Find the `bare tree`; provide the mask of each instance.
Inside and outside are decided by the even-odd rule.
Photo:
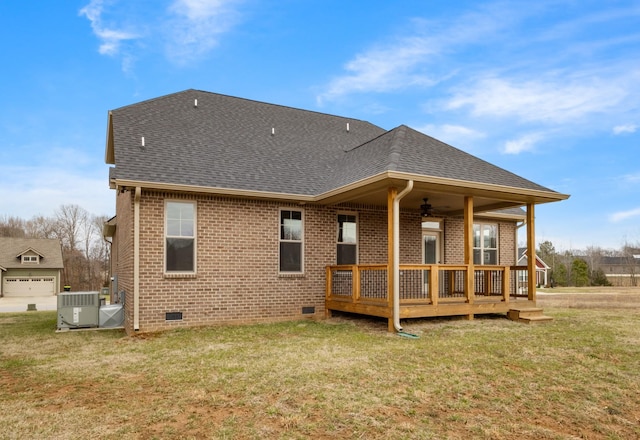
[[[634,287],[638,285],[638,278],[640,275],[640,243],[631,244],[631,243],[626,242],[623,246],[621,251],[623,259],[625,266],[626,273],[629,277],[629,285]]]
[[[78,205],[70,204],[72,205],[61,205],[55,214],[57,222],[57,231],[58,237],[61,241],[63,246],[72,251],[76,251],[78,242],[88,222],[89,213]]]
[[[0,237],[25,237],[25,228],[24,221],[18,217],[8,216],[0,217]]]
[[[70,285],[76,290],[85,289],[89,288],[88,281],[85,276],[86,272],[85,266],[86,258],[78,248],[78,243],[82,241],[89,215],[86,210],[77,205],[61,205],[55,213],[56,226],[55,231],[62,244],[62,248],[64,265],[64,281],[66,285]]]
[[[90,257],[93,262],[97,270],[97,275],[95,278],[100,281],[100,287],[108,285],[109,269],[110,247],[109,243],[103,238],[102,231],[104,224],[109,218],[105,215],[92,216],[92,222],[94,226],[95,235]]]
[[[26,236],[32,238],[44,238],[49,239],[54,238],[58,238],[57,227],[57,221],[53,218],[41,216],[34,216],[32,219],[25,222],[25,228]]]
[[[601,267],[602,263],[602,259],[604,255],[604,251],[600,247],[596,246],[589,246],[584,253],[584,259],[588,265],[589,277],[591,279],[593,279],[595,273]]]

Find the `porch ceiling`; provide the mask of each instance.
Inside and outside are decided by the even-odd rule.
[[[387,206],[388,188],[395,187],[400,191],[405,188],[409,180],[414,180],[414,189],[401,200],[401,207],[420,209],[420,205],[424,203],[423,199],[427,197],[436,215],[447,216],[463,215],[464,209],[464,196],[473,196],[474,212],[482,212],[512,208],[521,207],[529,203],[545,203],[563,200],[569,197],[561,193],[526,190],[495,185],[480,185],[473,183],[454,181],[447,181],[443,179],[414,179],[391,176],[386,176],[378,179],[347,187],[333,193],[321,196],[318,201],[325,204],[353,203],[380,206]]]

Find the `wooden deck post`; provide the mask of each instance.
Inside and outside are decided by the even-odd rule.
[[[508,304],[510,299],[510,268],[509,266],[505,266],[504,268],[502,284],[502,289],[503,299],[506,304]]]
[[[473,196],[465,196],[464,201],[464,263],[467,268],[465,288],[465,295],[469,304],[473,304],[475,295],[474,272],[475,274],[473,256],[473,222],[474,218],[473,209]],[[473,314],[466,316],[469,320],[473,319]]]
[[[358,265],[351,265],[352,277],[352,300],[355,304],[360,301],[361,292],[360,287],[361,286],[360,279],[360,269]]]
[[[437,306],[439,297],[439,267],[436,265],[432,265],[429,274],[429,293],[431,300],[432,306]]]
[[[325,281],[326,285],[325,286],[325,318],[332,318],[332,312],[326,305],[332,294],[332,270],[328,265],[325,270],[326,270]]]
[[[527,270],[528,274],[527,278],[528,300],[531,301],[536,302],[536,265],[535,242],[535,226],[534,203],[528,203],[526,215],[527,224],[526,228],[527,234]]]
[[[388,322],[388,332],[395,332],[393,313],[394,304],[393,291],[394,281],[395,283],[393,266],[395,250],[394,235],[394,201],[398,193],[397,188],[393,187],[388,189],[387,207],[388,215],[388,251],[387,274],[387,295],[389,315]]]

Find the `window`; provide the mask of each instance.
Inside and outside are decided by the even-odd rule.
[[[496,224],[473,224],[473,241],[474,251],[473,249],[474,264],[485,265],[494,265],[498,264],[498,253],[497,244],[498,228]]]
[[[22,258],[22,263],[39,263],[39,258],[38,256],[28,255],[23,255]]]
[[[303,270],[303,220],[302,211],[298,210],[283,210],[280,211],[280,235],[279,258],[279,272],[286,272],[301,273]]]
[[[337,265],[344,265],[357,264],[357,219],[355,214],[338,214],[337,249]]]
[[[165,215],[166,219],[165,230],[166,243],[165,244],[165,268],[166,272],[195,272],[195,203],[187,202],[167,202]]]

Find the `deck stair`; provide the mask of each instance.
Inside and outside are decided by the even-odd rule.
[[[543,315],[543,309],[538,307],[528,306],[524,306],[520,307],[511,307],[506,316],[511,320],[518,322],[529,324],[550,322],[554,319],[549,316]]]

